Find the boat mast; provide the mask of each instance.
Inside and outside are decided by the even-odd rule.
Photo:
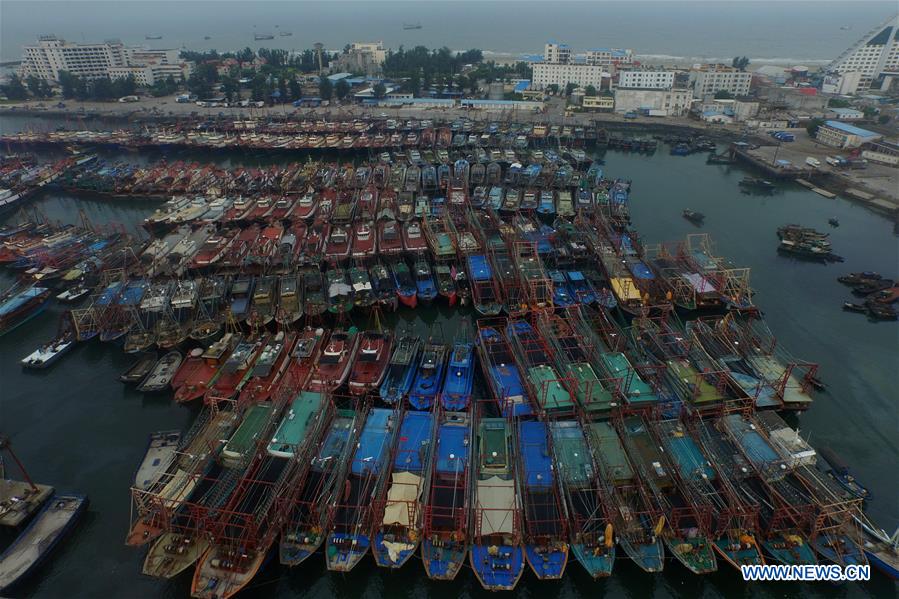
[[[6,450],[17,465],[25,480],[31,488],[32,491],[37,491],[38,489],[28,474],[24,466],[18,458],[12,448],[10,439],[5,435],[0,435],[0,452]]]

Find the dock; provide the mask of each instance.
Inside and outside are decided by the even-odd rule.
[[[818,187],[809,181],[804,179],[796,179],[797,183],[822,196],[829,199],[832,199],[836,197],[836,194]]]

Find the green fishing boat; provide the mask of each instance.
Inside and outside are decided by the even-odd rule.
[[[275,457],[291,458],[298,454],[306,439],[311,426],[316,420],[322,409],[323,396],[320,392],[302,391],[293,401],[282,419],[267,448],[268,454]]]
[[[621,380],[621,390],[630,406],[642,406],[657,403],[659,399],[653,389],[639,375],[625,355],[620,352],[607,352],[599,354],[603,364],[612,376]]]
[[[252,454],[259,437],[263,434],[274,412],[274,406],[269,403],[258,403],[248,409],[241,424],[231,437],[221,454],[222,464],[227,467],[239,467],[252,458]]]

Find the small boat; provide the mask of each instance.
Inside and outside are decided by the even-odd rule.
[[[365,331],[359,335],[361,339],[356,351],[356,355],[353,359],[353,365],[349,376],[348,385],[351,395],[362,396],[382,385],[391,355],[393,336],[389,333],[383,333],[372,331]]]
[[[704,214],[688,209],[683,209],[682,216],[686,219],[695,224],[701,224],[704,222],[705,216]]]
[[[80,284],[65,290],[55,296],[58,301],[71,304],[75,303],[85,297],[90,293],[91,289],[83,284]]]
[[[310,390],[319,391],[332,391],[343,385],[346,381],[355,355],[360,342],[360,335],[351,329],[350,331],[336,330],[332,332],[316,365],[311,375],[308,386]]]
[[[380,399],[389,404],[395,404],[403,400],[411,388],[416,373],[417,359],[422,342],[419,336],[407,334],[403,334],[398,337],[393,353],[390,358],[384,378],[379,390]]]
[[[773,190],[775,187],[774,183],[762,179],[750,177],[744,177],[738,184],[743,187],[753,188],[763,190]]]
[[[146,393],[159,392],[168,388],[183,359],[182,354],[176,350],[172,350],[166,354],[157,362],[144,380],[138,385],[137,390]]]
[[[499,330],[492,327],[486,326],[479,328],[477,346],[481,365],[484,370],[491,393],[504,416],[524,416],[533,413],[527,397],[521,375],[508,342]]]
[[[447,347],[442,344],[428,342],[423,345],[420,360],[418,364],[416,375],[408,395],[410,404],[417,410],[429,410],[439,394],[445,367]]]
[[[492,591],[514,589],[524,570],[525,558],[521,535],[522,525],[520,496],[516,489],[514,455],[512,444],[511,424],[506,419],[481,417],[477,425],[474,485],[472,498],[470,565],[476,577],[484,589]]]
[[[418,299],[427,304],[434,300],[438,293],[431,271],[431,267],[425,258],[420,258],[415,261],[413,267]]]
[[[119,378],[121,382],[128,383],[138,383],[146,378],[146,377],[158,361],[158,356],[154,353],[150,353],[139,356]]]
[[[40,347],[20,361],[24,368],[37,369],[43,369],[48,367],[54,363],[74,347],[76,340],[74,334],[70,332],[66,332],[48,343]]]
[[[296,337],[296,333],[280,331],[278,333],[268,338],[266,344],[261,349],[252,369],[246,374],[249,378],[243,383],[238,396],[238,405],[247,405],[254,402],[267,401],[272,397],[289,365]]]
[[[28,287],[23,289],[17,287],[0,294],[0,337],[35,317],[45,309],[50,296],[50,289],[45,287]]]
[[[41,510],[5,551],[0,556],[0,592],[5,592],[31,574],[47,559],[54,548],[69,534],[88,505],[87,495],[55,495],[49,499]]]
[[[871,501],[871,496],[870,491],[865,487],[859,483],[857,479],[852,475],[848,466],[830,447],[820,447],[817,451],[819,459],[817,466],[832,478],[842,487],[851,494],[866,501]]]
[[[175,391],[174,398],[176,402],[182,403],[192,401],[201,397],[206,393],[208,386],[240,340],[241,336],[231,333],[227,333],[204,350],[200,348],[193,349],[182,363],[178,371],[172,380],[171,385]]]
[[[449,356],[446,376],[440,396],[440,401],[443,409],[453,411],[466,410],[471,400],[474,374],[474,344],[469,342],[459,342],[455,342]]]
[[[175,458],[175,452],[179,448],[181,440],[181,431],[169,431],[155,432],[150,434],[145,454],[135,474],[133,487],[141,490],[148,490],[169,467]]]
[[[391,274],[387,268],[383,263],[378,262],[369,269],[369,278],[372,288],[372,294],[375,302],[379,305],[387,307],[392,311],[395,311],[398,305],[398,297],[396,291],[396,285]]]
[[[372,500],[380,495],[386,480],[385,474],[389,471],[388,462],[399,426],[398,420],[402,407],[398,406],[395,410],[375,408],[369,412],[355,448],[345,480],[337,484],[338,491],[330,508],[332,516],[326,541],[325,557],[328,571],[350,572],[369,551],[371,543],[373,509]]]
[[[263,342],[244,339],[238,342],[221,367],[209,381],[206,385],[204,396],[204,402],[209,405],[217,404],[221,400],[228,400],[233,399],[234,395],[240,391],[241,384],[247,377],[257,357]]]
[[[441,264],[434,267],[434,274],[439,295],[446,298],[448,303],[451,307],[455,305],[458,297],[456,282],[454,275],[455,271],[455,267],[451,267],[445,264]]]
[[[568,548],[564,513],[557,489],[549,439],[549,431],[546,423],[537,421],[519,421],[517,425],[517,452],[520,462],[517,472],[524,516],[524,543],[526,560],[539,580],[550,580],[562,578],[568,559]]]
[[[413,279],[408,266],[404,260],[399,260],[391,265],[391,270],[395,284],[396,293],[401,304],[414,309],[417,305],[417,287]]]
[[[369,277],[368,271],[363,265],[350,267],[348,274],[352,285],[355,306],[363,308],[370,308],[375,302],[372,283]]]
[[[473,442],[473,418],[470,413],[441,411],[439,416],[436,447],[432,449],[435,454],[426,498],[421,548],[424,567],[428,577],[434,580],[453,580],[462,568],[469,550],[471,531],[469,527],[469,506]]]
[[[428,480],[430,474],[436,419],[432,412],[411,411],[404,412],[398,434],[382,495],[375,502],[374,524],[372,538],[372,551],[376,564],[381,567],[396,569],[401,567],[416,553],[422,536],[423,504],[429,487]]]
[[[828,219],[828,223],[833,227],[839,227],[840,223],[838,219],[834,217]]]

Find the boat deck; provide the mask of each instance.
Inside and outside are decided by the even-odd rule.
[[[292,457],[302,445],[306,438],[310,426],[322,409],[323,397],[321,393],[308,391],[303,391],[292,403],[290,407],[268,445],[268,453],[275,456],[286,457]]]
[[[47,485],[35,484],[33,489],[28,482],[6,479],[0,479],[0,525],[4,526],[17,527],[41,507],[48,498],[53,494],[54,488]]]
[[[243,460],[251,449],[271,416],[273,408],[271,404],[258,404],[251,407],[246,414],[243,421],[235,432],[222,452],[223,459]]]
[[[597,422],[589,424],[590,439],[594,455],[606,465],[606,474],[611,483],[628,483],[633,480],[634,474],[620,439],[612,425],[607,422]]]

